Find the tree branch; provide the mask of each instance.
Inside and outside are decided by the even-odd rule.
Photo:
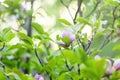
[[[90,50],[92,46],[92,44],[94,40],[96,33],[96,31],[95,31],[93,36],[92,37],[91,41],[88,43],[88,48],[87,46],[86,53],[89,54],[90,54]]]
[[[42,67],[43,67],[43,64],[38,55],[36,48],[34,49],[35,53],[35,54],[38,60]]]
[[[71,71],[74,67],[73,66],[70,68],[66,59],[65,58],[65,63],[68,70],[69,71]]]
[[[80,64],[78,64],[78,75],[80,75]]]
[[[84,43],[80,40],[79,36],[77,34],[76,41],[77,39],[79,46],[81,44],[83,49],[86,51],[86,47]],[[79,45],[79,43],[80,43],[80,44]]]
[[[81,5],[83,0],[78,0],[78,6],[77,10],[75,14],[75,16],[73,20],[73,23],[76,24],[76,19],[79,12],[80,12],[80,16],[82,16]]]
[[[87,18],[94,13],[95,9],[96,10],[98,6],[101,1],[102,0],[98,0],[93,9],[86,17]]]
[[[31,28],[32,18],[33,8],[33,4],[34,0],[30,0],[31,4],[31,9],[28,11],[31,11],[31,14],[27,15],[27,16],[25,20],[24,26],[26,27],[27,35],[27,36],[31,37],[32,35],[32,26]],[[28,58],[30,57],[26,57],[26,63],[28,63],[30,59]],[[29,73],[27,72],[29,71],[27,67],[24,72],[27,73]],[[27,52],[30,53],[30,52],[29,48]],[[25,4],[27,1],[29,0],[25,0]],[[29,66],[28,65],[28,67],[29,67]]]
[[[38,55],[36,48],[34,49],[35,53],[35,54],[38,60],[42,67],[44,67],[44,66],[41,60]],[[52,80],[52,77],[49,72],[45,70],[46,74],[48,75],[50,80]]]
[[[105,37],[105,38],[101,44],[99,48],[100,49],[102,49],[105,45],[106,44],[107,44],[109,39],[114,32],[114,30],[112,30],[109,35]],[[113,9],[112,16],[113,14],[113,20],[112,27],[113,29],[115,24],[116,18],[116,17],[115,13],[119,5],[117,6]]]
[[[83,14],[81,8],[83,0],[78,0],[78,4],[77,2],[78,8],[80,5],[79,14],[82,18]]]
[[[67,9],[69,14],[73,21],[73,17],[71,11],[70,13],[69,4],[73,1],[71,0],[70,1],[68,5],[67,5],[62,1],[64,0],[60,0],[60,1]]]
[[[32,29],[31,25],[32,19],[32,14],[26,18],[25,21],[25,26],[27,30],[27,35],[31,37],[32,35]],[[33,6],[34,0],[31,0],[31,11],[33,11]]]
[[[59,50],[60,50],[65,59],[65,64],[69,72],[70,71],[75,67],[73,65],[70,69],[70,65],[69,67],[67,60],[64,55],[62,50],[61,49],[59,45]]]

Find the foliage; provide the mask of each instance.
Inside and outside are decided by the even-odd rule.
[[[48,0],[26,0],[26,3],[31,3],[30,9],[28,11],[24,4],[24,0],[4,0],[0,2],[0,19],[1,17],[0,23],[9,25],[7,27],[1,24],[0,35],[0,80],[40,80],[38,79],[47,80],[102,80],[116,80],[120,79],[120,64],[119,60],[120,54],[119,55],[120,47],[120,12],[119,14],[120,6],[120,0],[53,0],[53,4],[51,7],[48,3]],[[46,26],[39,23],[35,21],[36,17],[41,16],[45,16],[44,11],[48,16],[54,15],[57,19],[53,27],[47,31]],[[65,12],[59,13],[59,12],[63,7],[67,10],[72,20],[61,18],[60,15]],[[17,28],[10,26],[7,22],[8,19],[12,20],[10,18],[14,16],[17,23],[18,22]],[[56,32],[57,28],[60,31],[68,27],[65,31],[60,34],[56,34],[56,39],[51,38],[51,31]],[[46,3],[45,5],[34,10],[35,2],[41,2]],[[72,5],[76,5],[75,9],[72,13]],[[43,9],[43,13],[38,11]],[[58,46],[53,47],[55,43]],[[75,2],[79,4],[77,6]],[[46,21],[44,22],[51,23]],[[48,5],[47,9],[46,5]],[[56,50],[53,48],[57,48]]]

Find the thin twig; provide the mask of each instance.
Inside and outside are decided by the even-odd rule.
[[[65,63],[68,70],[69,71],[71,71],[74,67],[73,65],[70,69],[70,65],[69,67],[67,60],[64,55],[63,52],[59,46],[59,49],[61,52],[65,59]]]
[[[105,44],[107,44],[108,41],[110,37],[114,32],[114,30],[112,30],[109,35],[105,37],[105,38],[98,49],[102,49],[103,48]],[[113,9],[112,16],[113,14],[113,20],[112,27],[113,29],[115,24],[116,18],[116,17],[115,13],[119,5],[117,6]]]
[[[90,52],[90,50],[92,46],[92,44],[94,40],[96,33],[96,31],[95,31],[93,36],[92,37],[91,41],[89,43],[87,48],[86,49],[86,53],[89,54]]]
[[[81,6],[83,0],[78,0],[78,5],[77,12],[76,10],[75,16],[73,20],[74,24],[76,24],[76,19],[78,14],[81,9],[80,10]]]
[[[61,3],[66,7],[68,6],[62,1],[64,0],[60,0]]]
[[[79,41],[77,37],[76,40],[78,44],[80,48],[80,46],[81,46]]]
[[[82,46],[85,51],[86,51],[86,47],[84,43],[80,40],[80,39],[78,35],[76,39],[77,39],[79,44],[80,42]]]
[[[72,19],[73,21],[73,17],[71,12],[70,11],[69,7],[70,6],[66,7],[70,16]]]
[[[44,66],[41,60],[38,55],[36,48],[34,49],[35,53],[35,54],[38,60],[42,67],[44,67]],[[46,74],[48,75],[50,80],[52,80],[52,77],[49,72],[45,70]]]
[[[70,68],[66,59],[65,58],[65,63],[68,70],[69,71],[71,71],[74,67],[73,66]]]
[[[71,0],[70,1],[68,5],[67,5],[62,1],[64,0],[60,0],[60,1],[67,9],[69,14],[73,21],[73,17],[71,12],[69,8],[69,4],[73,1]]]
[[[43,64],[41,60],[38,55],[36,48],[34,49],[35,53],[35,54],[38,60],[42,67],[43,67]]]
[[[98,6],[101,1],[102,0],[98,0],[93,9],[86,17],[87,18],[92,14],[93,14],[95,10],[96,10]]]
[[[105,43],[106,45],[108,41],[110,36],[114,33],[114,30],[112,30],[110,34],[107,36],[105,38],[98,49],[102,49],[105,45]]]
[[[77,2],[78,8],[80,5],[79,14],[82,18],[83,14],[81,8],[83,0],[78,0],[78,4]]]
[[[80,64],[78,64],[78,75],[80,75]]]
[[[62,1],[64,0],[60,0],[63,5],[67,8],[70,15],[73,20],[73,23],[76,24],[76,19],[79,12],[80,12],[80,16],[82,16],[81,6],[83,1],[84,0],[78,0],[78,6],[77,10],[75,14],[75,17],[73,18],[69,9],[69,5],[67,5]],[[79,46],[81,45],[79,44],[80,42],[82,46],[85,51],[85,46],[83,42],[78,38],[76,38],[77,41]],[[73,0],[71,0],[71,1],[72,1]]]

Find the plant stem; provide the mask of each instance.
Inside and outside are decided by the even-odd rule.
[[[36,48],[34,49],[35,53],[35,54],[38,60],[42,67],[44,67],[44,66],[41,60],[38,55]],[[45,70],[46,74],[48,75],[50,80],[52,80],[52,77],[49,72]]]
[[[77,10],[75,14],[75,16],[73,20],[74,24],[76,24],[76,19],[79,12],[80,12],[80,16],[82,16],[81,5],[83,0],[78,0],[78,6]]]
[[[109,39],[114,32],[114,30],[112,30],[109,35],[105,37],[105,38],[98,49],[102,49],[108,42]],[[112,14],[113,16],[113,20],[112,27],[113,29],[115,24],[116,18],[116,17],[115,13],[117,9],[120,5],[119,5],[115,7],[114,8]]]
[[[42,67],[43,67],[43,64],[38,55],[36,48],[35,49],[35,54],[38,60]]]
[[[97,2],[94,7],[93,10],[85,17],[87,18],[94,13],[94,12],[97,8],[101,1],[102,0],[97,0]]]

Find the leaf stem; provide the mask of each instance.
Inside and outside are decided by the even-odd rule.
[[[42,67],[44,67],[44,66],[41,60],[38,55],[36,48],[34,49],[35,53],[35,54],[38,60]],[[50,80],[52,80],[52,77],[49,72],[45,70],[46,74],[48,75]]]
[[[79,16],[82,16],[81,5],[83,0],[78,0],[78,6],[77,10],[75,14],[75,16],[73,20],[73,23],[76,24],[76,19],[79,12],[80,12],[81,15]]]

